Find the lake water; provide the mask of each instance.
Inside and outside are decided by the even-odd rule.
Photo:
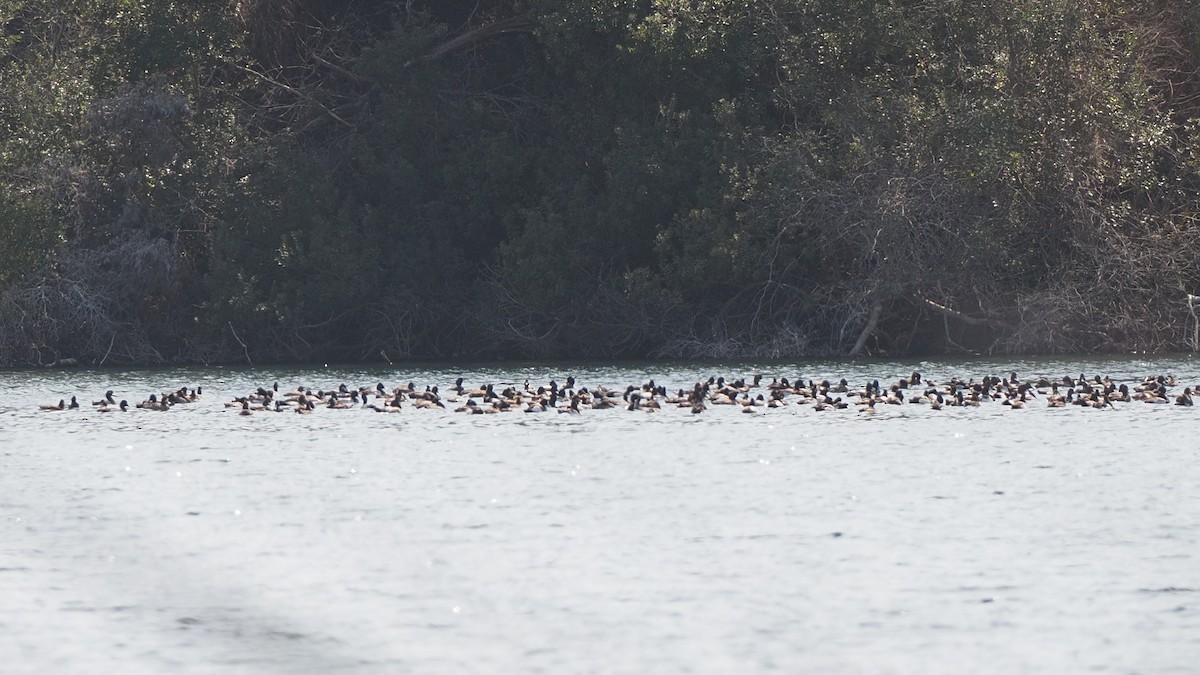
[[[359,409],[241,416],[221,404],[258,386],[438,384],[444,392],[460,374],[469,384],[577,379],[580,386],[637,384],[652,378],[675,389],[712,375],[894,380],[916,368],[928,378],[1099,374],[1130,380],[1170,371],[1184,384],[1200,382],[1200,362],[1182,358],[1156,360],[592,365],[419,368],[197,369],[146,371],[41,371],[0,373],[0,666],[4,673],[692,673],[799,672],[844,673],[1019,672],[1195,673],[1200,664],[1200,409],[1127,402],[1111,409],[984,406],[933,411],[927,405],[884,406],[874,415],[791,406],[747,416],[726,405],[694,416],[686,410],[480,415],[414,410],[382,415]],[[205,399],[164,412],[38,411],[38,404],[77,394],[85,409],[108,388],[134,404],[153,392],[200,385]]]

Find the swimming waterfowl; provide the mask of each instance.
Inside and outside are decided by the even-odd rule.
[[[1065,395],[1058,392],[1056,385],[1052,392],[1047,398],[1048,407],[1064,407],[1071,403],[1072,396],[1074,395],[1074,388],[1069,388]]]
[[[412,399],[411,403],[414,408],[419,409],[445,408],[444,404],[437,398],[429,398],[420,397]],[[505,409],[509,407],[508,403],[501,398],[496,401]]]
[[[710,396],[709,402],[718,405],[732,405],[738,402],[739,393],[735,390],[727,390],[719,389]]]
[[[639,409],[639,404],[641,400],[641,396],[640,392],[634,391],[629,391],[624,398],[628,401],[626,409],[629,411],[634,411]]]
[[[57,404],[43,404],[39,405],[39,409],[47,411],[64,410],[66,409],[66,404],[65,399],[61,399]]]
[[[594,396],[591,407],[596,410],[616,408],[617,404],[608,396]]]
[[[126,412],[128,408],[129,404],[126,400],[121,400],[117,408],[121,412]],[[103,413],[112,412],[113,408],[107,405],[102,405],[97,408],[97,411]]]
[[[365,408],[380,413],[398,413],[402,411],[398,401],[389,400],[384,396],[377,397],[379,401],[382,401],[382,405],[375,403],[366,403],[366,394],[363,398]]]
[[[833,408],[832,404],[832,400],[829,400],[828,396],[822,396],[816,400],[816,404],[815,402],[812,408],[816,411],[824,411]]]
[[[562,408],[558,408],[558,413],[576,414],[580,414],[579,406],[580,400],[578,396],[571,396],[569,406]]]
[[[1166,385],[1160,383],[1157,387],[1145,390],[1141,395],[1141,400],[1146,403],[1163,404],[1168,402]]]
[[[1006,398],[1003,404],[1008,406],[1012,409],[1021,409],[1026,407],[1026,400],[1023,396],[1019,396],[1016,398]]]
[[[1029,407],[1041,394],[1049,408],[1073,404],[1096,408],[1113,408],[1120,402],[1132,400],[1188,406],[1198,388],[1189,385],[1182,393],[1169,390],[1171,380],[1165,375],[1148,376],[1133,390],[1137,380],[1124,384],[1102,375],[1063,378],[1062,382],[1076,382],[1081,389],[1059,389],[1060,381],[1043,376],[1023,383],[1014,371],[1005,377],[990,375],[964,381],[953,377],[942,385],[920,377],[916,371],[883,390],[874,379],[861,388],[851,387],[845,378],[816,380],[780,378],[759,374],[742,379],[711,376],[672,393],[652,379],[622,388],[585,387],[569,376],[561,387],[555,379],[546,386],[495,383],[481,386],[476,392],[485,400],[469,399],[467,405],[459,406],[453,398],[442,399],[437,384],[405,385],[389,391],[382,381],[370,387],[340,383],[315,394],[303,385],[282,394],[277,382],[237,397],[224,405],[243,411],[280,411],[313,412],[318,401],[322,407],[338,409],[353,407],[380,412],[399,412],[402,401],[409,400],[412,409],[446,408],[446,399],[454,404],[455,410],[472,414],[495,414],[520,410],[531,412],[554,410],[566,414],[616,407],[615,398],[621,394],[627,410],[651,412],[666,407],[688,409],[695,415],[707,410],[708,405],[737,405],[740,412],[769,414],[792,403],[811,404],[817,411],[844,409],[850,404],[833,394],[843,393],[863,412],[869,412],[885,401],[891,405],[928,403],[933,411],[948,405],[976,406],[993,400],[1015,409]],[[137,407],[161,411],[195,400],[201,390],[183,387],[151,396]],[[94,404],[101,413],[127,409],[128,402],[119,408],[112,390]],[[60,405],[38,406],[47,410],[69,410],[71,401],[64,399]],[[456,394],[462,386],[460,377],[449,391]]]
[[[157,394],[150,394],[147,400],[137,404],[137,408],[160,411],[165,411],[170,408],[170,404],[166,399],[160,400]]]

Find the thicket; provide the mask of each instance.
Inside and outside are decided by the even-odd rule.
[[[0,0],[0,364],[114,363],[525,357],[787,357],[840,354],[1040,353],[1196,349],[1192,294],[1200,294],[1200,6],[1188,0],[760,0],[618,0],[600,3],[565,0],[351,0]]]

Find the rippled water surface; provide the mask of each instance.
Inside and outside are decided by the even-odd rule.
[[[1018,372],[1022,377],[1102,374],[1131,379],[1169,371],[1187,383],[1200,382],[1200,363],[1182,359],[1147,361],[720,364],[273,370],[49,371],[0,373],[0,669],[7,673],[544,672],[668,673],[807,672],[1196,672],[1200,665],[1200,409],[1127,403],[1112,410],[984,407],[935,411],[920,405],[884,406],[874,415],[792,406],[748,416],[723,406],[695,416],[685,411],[468,415],[408,409],[397,415],[351,410],[241,416],[221,404],[258,386],[439,384],[444,392],[459,374],[470,384],[575,377],[585,386],[658,382],[675,388],[712,375],[893,380],[917,367],[930,379]],[[40,412],[36,405],[77,394],[85,407],[109,388],[132,403],[155,391],[200,385],[205,399],[167,412]]]

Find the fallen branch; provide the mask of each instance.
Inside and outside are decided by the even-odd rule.
[[[250,357],[247,346],[237,334],[231,322],[227,322],[227,323],[235,340],[243,347],[244,354],[247,361],[250,366],[253,367],[253,363]]]
[[[1008,324],[1002,321],[993,319],[974,317],[953,309],[927,298],[918,298],[919,302],[932,309],[944,315],[958,320],[969,325],[986,326],[997,328],[1011,328]]]
[[[110,354],[112,350],[115,340],[116,335],[117,334],[113,333],[110,340],[110,344],[103,358],[99,361],[98,365],[103,366]]]
[[[435,60],[447,54],[467,47],[491,37],[507,33],[522,32],[532,32],[533,24],[529,19],[522,17],[511,17],[478,27],[437,46],[427,54],[404,64],[408,67],[417,62],[429,60]]]
[[[233,66],[260,79],[269,84],[288,91],[301,98],[308,101],[319,108],[330,117],[350,129],[355,129],[354,125],[341,117],[337,113],[318,101],[312,96],[307,93],[285,83],[272,78],[251,68],[239,63],[232,61],[227,61]]]
[[[854,346],[847,355],[852,356],[858,356],[861,352],[870,336],[874,333],[882,312],[883,308],[882,304],[877,302],[872,308],[866,325],[857,340]]]

